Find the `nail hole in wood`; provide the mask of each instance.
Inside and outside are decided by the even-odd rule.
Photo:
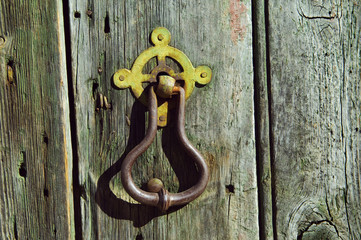
[[[43,141],[46,145],[47,143],[48,145],[49,139],[46,132],[44,132],[43,135]]]
[[[231,183],[230,185],[226,185],[226,192],[229,193],[234,193],[235,188],[234,187]]]
[[[14,224],[14,235],[16,240],[18,240],[18,235],[17,224],[16,219],[15,217]]]
[[[78,11],[77,10],[74,14],[75,19],[76,18],[80,18],[81,16],[80,12]]]
[[[19,175],[24,178],[28,177],[27,176],[26,158],[26,154],[25,151],[22,151],[21,153],[22,157],[22,161],[19,168]]]
[[[15,65],[13,60],[11,58],[9,61],[8,59],[7,68],[7,79],[10,84],[16,83],[15,82]]]
[[[49,190],[45,188],[43,193],[45,197],[48,197],[49,195]]]
[[[109,18],[108,12],[106,12],[105,22],[104,29],[104,33],[110,33],[110,29]]]
[[[92,92],[93,98],[94,100],[96,96],[96,92],[99,86],[99,85],[97,82],[93,82],[92,88]]]
[[[144,240],[143,236],[141,235],[143,234],[139,234],[136,236],[136,240]]]
[[[22,163],[19,169],[19,175],[24,178],[28,177],[27,176],[27,171],[24,163]]]

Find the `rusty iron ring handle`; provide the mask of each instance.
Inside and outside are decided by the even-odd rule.
[[[137,158],[146,151],[154,139],[157,131],[157,98],[155,94],[153,86],[151,86],[148,94],[149,118],[148,128],[144,139],[134,148],[128,153],[123,162],[121,168],[121,179],[123,186],[130,196],[137,201],[145,205],[156,206],[165,211],[171,206],[183,205],[192,201],[202,194],[206,187],[208,182],[209,174],[208,168],[206,162],[198,151],[189,141],[186,136],[184,127],[185,119],[185,90],[181,87],[174,87],[173,91],[178,93],[179,97],[177,128],[177,134],[181,144],[190,158],[196,163],[200,176],[197,183],[195,185],[188,189],[179,193],[170,193],[163,187],[160,188],[158,192],[148,192],[141,189],[135,185],[131,175],[131,169]]]

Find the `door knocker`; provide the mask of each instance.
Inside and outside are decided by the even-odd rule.
[[[124,187],[128,194],[134,199],[143,204],[159,207],[163,211],[167,210],[170,206],[184,205],[192,201],[202,194],[206,187],[208,181],[209,173],[206,162],[198,151],[189,141],[186,136],[184,127],[185,117],[185,102],[191,94],[194,88],[196,83],[204,85],[210,82],[212,73],[210,68],[206,66],[199,66],[194,68],[187,56],[182,52],[174,47],[168,46],[171,38],[170,32],[166,28],[160,27],[153,30],[151,36],[151,40],[154,45],[141,53],[135,61],[131,69],[121,69],[116,72],[113,77],[114,84],[118,87],[122,89],[130,87],[135,97],[149,108],[149,120],[147,132],[143,140],[126,155],[121,167],[121,180]],[[149,192],[143,190],[136,186],[131,175],[131,169],[137,158],[148,148],[155,138],[158,126],[163,127],[167,125],[168,119],[168,109],[177,107],[176,131],[181,144],[184,148],[188,155],[196,163],[199,174],[199,179],[195,185],[184,191],[177,193],[170,193],[165,189],[161,180],[157,179],[151,179],[147,185]],[[155,56],[157,59],[157,66],[148,74],[143,74],[142,71],[147,62]],[[171,67],[166,64],[166,57],[169,57],[176,61],[182,68],[182,72],[175,72]],[[145,82],[151,83],[146,94],[142,84]],[[158,99],[160,103],[158,107]]]

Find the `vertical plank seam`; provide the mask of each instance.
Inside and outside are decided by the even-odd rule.
[[[259,25],[263,24],[258,20],[263,16],[259,16],[259,8],[258,1],[252,1],[252,45],[253,57],[254,79],[254,111],[256,151],[256,166],[257,178],[258,200],[258,209],[259,239],[266,239],[266,234],[265,211],[264,206],[265,196],[264,189],[262,183],[263,170],[262,151],[261,136],[260,134],[262,130],[261,124],[262,112],[263,110],[261,104],[261,97],[260,93],[262,85],[262,71],[260,61],[263,61],[261,50],[258,45],[260,40],[258,36],[260,34],[265,34],[260,32],[263,28]]]
[[[273,118],[272,105],[273,101],[272,97],[271,72],[270,46],[270,32],[269,27],[270,23],[269,12],[269,7],[268,0],[264,0],[264,4],[265,26],[266,48],[266,61],[267,83],[267,90],[268,104],[269,126],[269,133],[270,155],[271,177],[271,186],[272,208],[272,216],[273,236],[274,240],[278,240],[277,231],[277,220],[276,189],[275,156],[274,139]]]
[[[72,174],[73,184],[72,182],[73,189],[74,219],[75,239],[82,239],[82,227],[81,216],[80,197],[79,170],[78,142],[77,133],[77,128],[76,119],[73,117],[76,116],[76,111],[73,80],[72,75],[72,70],[71,47],[71,34],[70,17],[71,17],[69,9],[70,9],[69,0],[64,0],[63,3],[64,32],[65,40],[66,62],[66,66],[68,83],[68,87],[70,123],[71,140],[72,144],[73,164],[73,169]]]
[[[257,184],[258,188],[259,230],[259,239],[272,239],[277,240],[276,219],[275,190],[274,171],[273,165],[274,163],[274,148],[272,131],[271,98],[270,62],[269,45],[269,36],[268,27],[269,23],[268,14],[268,5],[267,0],[262,0],[258,1],[252,1],[252,34],[254,77],[254,107],[255,129],[256,151]],[[270,176],[271,191],[267,190],[267,184],[263,184],[264,170],[270,167]],[[270,215],[272,222],[267,222],[266,215]],[[271,209],[267,209],[267,204],[271,205]],[[268,132],[264,133],[268,126]],[[263,48],[266,52],[261,52]],[[262,91],[265,96],[261,96]],[[268,199],[270,194],[271,201]],[[264,120],[265,124],[261,125]],[[266,135],[263,138],[262,134]]]

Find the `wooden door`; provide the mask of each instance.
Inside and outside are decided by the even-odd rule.
[[[254,239],[258,237],[258,217],[254,127],[252,45],[251,2],[207,1],[106,1],[101,3],[94,1],[75,1],[70,4],[70,16],[72,64],[72,74],[76,112],[78,165],[82,230],[78,229],[85,239],[214,239],[218,238],[233,239],[241,238]],[[150,46],[149,37],[153,29],[160,26],[166,27],[172,34],[171,45],[181,49],[190,59],[194,66],[206,65],[212,68],[213,76],[210,84],[194,91],[186,105],[186,131],[190,140],[202,153],[210,168],[210,179],[207,189],[199,199],[176,211],[162,213],[156,209],[139,205],[125,192],[120,181],[120,165],[126,154],[144,137],[146,108],[136,101],[129,90],[117,90],[112,84],[112,76],[118,69],[131,67],[138,55]],[[148,151],[139,158],[133,172],[136,183],[141,186],[154,176],[162,179],[169,191],[175,192],[190,187],[196,181],[197,173],[177,144],[174,134],[174,124],[159,130],[155,141]],[[97,110],[100,93],[107,98],[112,107]],[[155,66],[151,61],[148,71]]]
[[[360,56],[361,4],[357,1],[277,0],[273,1],[249,0],[176,1],[170,0],[130,1],[58,0],[16,1],[0,0],[0,191],[0,239],[282,239],[361,239],[360,160],[361,145]],[[206,65],[212,69],[212,80],[207,86],[196,89],[186,103],[186,132],[189,139],[205,158],[210,169],[210,178],[206,190],[199,198],[187,205],[164,213],[155,208],[142,205],[133,200],[122,188],[120,166],[126,155],[144,136],[147,124],[147,108],[134,98],[130,91],[117,89],[112,82],[112,76],[120,68],[129,68],[140,53],[152,45],[149,40],[150,32],[158,26],[166,27],[172,34],[171,45],[183,51],[195,66]],[[194,184],[198,173],[174,138],[174,123],[170,122],[169,126],[159,129],[154,143],[137,161],[132,174],[138,186],[143,186],[151,177],[161,178],[170,192],[178,192]],[[152,60],[144,69],[149,72],[157,63]],[[99,106],[104,97],[108,102],[108,106]],[[176,70],[177,64],[170,62]]]

